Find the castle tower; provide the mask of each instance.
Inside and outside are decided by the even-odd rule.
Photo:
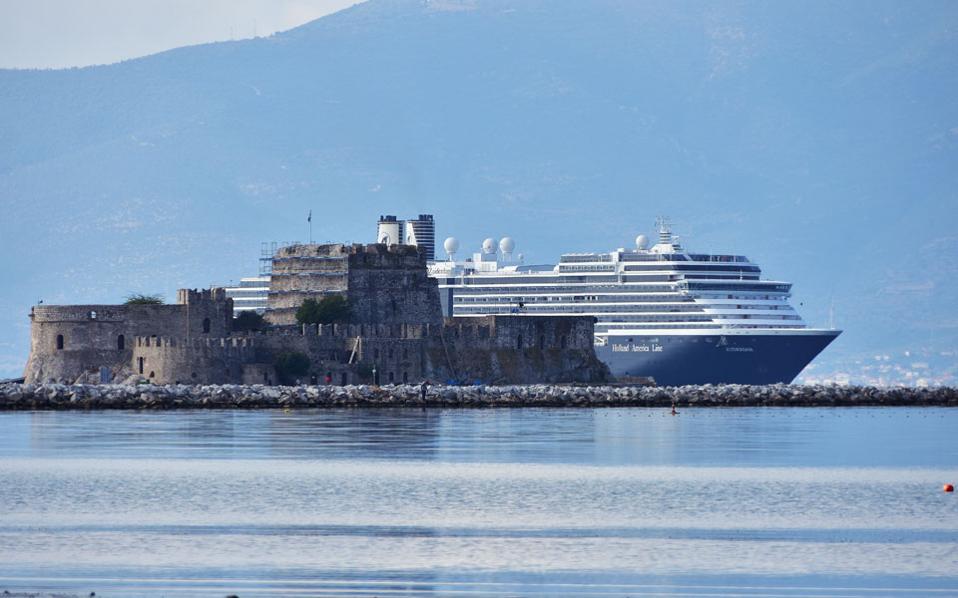
[[[425,256],[416,248],[406,245],[369,245],[315,244],[283,247],[275,255],[265,318],[273,324],[288,325],[296,323],[295,312],[306,299],[319,299],[332,295],[344,295],[350,306],[352,323],[361,324],[442,323],[437,282],[427,276]]]

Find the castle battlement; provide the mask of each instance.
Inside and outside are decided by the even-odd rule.
[[[65,323],[123,322],[131,317],[157,315],[179,310],[180,306],[172,305],[94,305],[38,305],[32,307],[30,317],[37,323],[45,322],[50,323],[60,322]]]
[[[136,336],[134,340],[134,349],[163,347],[172,348],[215,349],[256,348],[256,339],[252,337],[234,337],[204,338],[194,337],[190,338],[178,337],[144,336]]]
[[[275,326],[270,329],[249,334],[264,338],[305,337],[314,337],[336,339],[352,339],[357,337],[391,339],[419,339],[428,338],[433,330],[439,329],[428,324],[304,324],[300,325]]]
[[[272,326],[256,332],[234,332],[233,303],[222,288],[178,290],[176,304],[36,306],[31,313],[31,356],[24,375],[31,382],[147,379],[155,383],[270,383],[281,378],[288,382],[301,375],[286,371],[282,355],[299,354],[308,360],[307,380],[331,379],[343,385],[357,382],[404,383],[425,379],[505,382],[603,379],[605,370],[592,351],[593,323],[592,317],[494,316],[444,320],[436,280],[427,276],[424,258],[415,246],[376,244],[291,245],[275,252],[266,319]],[[334,294],[344,296],[349,309],[349,324],[296,325],[296,311],[306,299],[319,299]]]
[[[209,289],[179,289],[177,292],[177,304],[182,305],[189,305],[213,302],[224,302],[228,299],[224,288],[211,288]]]

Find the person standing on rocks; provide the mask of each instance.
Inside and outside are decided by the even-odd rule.
[[[422,409],[425,410],[426,404],[426,400],[427,394],[430,384],[429,380],[423,380],[420,387],[420,393],[421,399]]]

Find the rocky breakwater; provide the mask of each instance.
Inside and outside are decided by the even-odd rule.
[[[837,406],[958,406],[958,388],[890,388],[792,385],[748,386],[735,385],[667,387],[539,385],[504,386],[434,386],[429,389],[425,403],[421,399],[419,385],[364,386],[316,386],[168,385],[116,385],[0,384],[0,410],[194,409],[326,408],[444,407],[459,408],[514,407],[667,407],[674,404],[679,407],[777,406],[788,407]]]

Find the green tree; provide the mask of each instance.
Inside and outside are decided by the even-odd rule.
[[[319,324],[342,323],[348,322],[350,317],[350,309],[347,301],[342,295],[329,295],[318,301],[314,299],[306,299],[297,310],[296,319],[301,324]]]
[[[289,351],[285,351],[278,354],[274,361],[274,366],[281,384],[291,384],[295,383],[296,378],[305,376],[309,372],[310,366],[310,361],[307,355],[299,352]]]
[[[150,295],[139,293],[130,293],[125,300],[125,305],[161,305],[165,303],[162,296],[158,294]]]
[[[232,329],[235,331],[257,331],[261,330],[267,326],[266,322],[263,316],[253,311],[243,311],[232,321]]]

